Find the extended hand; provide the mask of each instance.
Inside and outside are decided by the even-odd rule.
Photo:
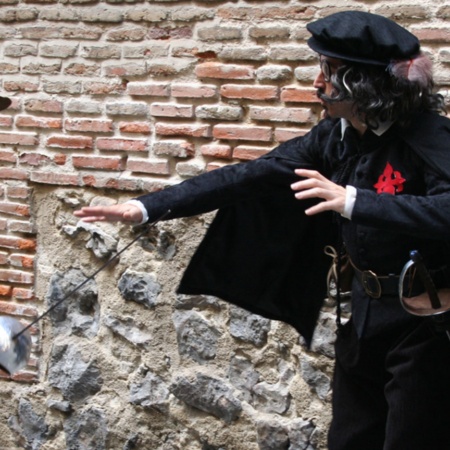
[[[74,212],[74,215],[81,218],[84,222],[94,222],[99,221],[116,222],[118,221],[129,224],[140,224],[143,218],[141,210],[136,205],[124,203],[110,206],[100,206],[84,207]]]
[[[294,183],[291,185],[291,189],[295,191],[300,191],[295,194],[296,199],[302,199],[319,198],[325,200],[304,211],[308,215],[312,215],[329,210],[335,211],[341,214],[343,213],[345,207],[346,193],[346,189],[332,182],[318,172],[313,170],[297,169],[295,173],[304,179]]]

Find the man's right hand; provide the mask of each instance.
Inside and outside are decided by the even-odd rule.
[[[109,222],[120,222],[131,225],[135,224],[139,224],[142,222],[143,218],[142,212],[138,206],[132,204],[125,203],[109,206],[92,206],[84,207],[74,212],[75,216],[86,222],[106,221]]]

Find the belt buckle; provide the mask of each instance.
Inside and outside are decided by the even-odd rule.
[[[362,284],[366,293],[371,297],[377,299],[381,297],[382,289],[379,280],[377,276],[373,271],[369,270],[362,271]]]

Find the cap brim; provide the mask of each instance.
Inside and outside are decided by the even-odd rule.
[[[12,103],[11,99],[4,97],[0,97],[0,111],[7,109],[11,104]]]
[[[320,42],[319,40],[312,36],[308,39],[307,43],[311,49],[320,54],[329,57],[358,63],[362,63],[381,66],[388,66],[389,62],[374,60],[369,58],[359,57],[351,55],[335,50],[331,49]]]

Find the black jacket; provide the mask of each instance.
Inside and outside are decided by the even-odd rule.
[[[411,245],[423,238],[427,230],[433,230],[433,238],[447,239],[450,232],[450,165],[447,147],[450,134],[450,120],[434,114],[416,116],[408,130],[403,130],[393,126],[381,139],[369,131],[358,145],[341,141],[340,120],[323,120],[306,135],[286,142],[265,156],[254,161],[228,166],[193,178],[159,192],[140,197],[152,221],[170,208],[170,218],[189,216],[220,209],[184,274],[179,287],[179,293],[214,295],[261,315],[292,324],[309,343],[327,290],[325,279],[331,259],[322,252],[325,245],[335,244],[337,235],[336,218],[331,212],[309,217],[303,213],[308,202],[295,200],[290,184],[297,179],[293,170],[299,167],[315,169],[340,184],[351,184],[358,188],[358,195],[351,221],[344,221],[344,234],[355,259],[363,266],[371,263],[372,257],[361,258],[360,242],[353,237],[362,230],[354,227],[363,227],[369,242],[373,230],[395,231],[389,241],[396,240],[399,235],[411,236]],[[376,193],[371,178],[380,176],[377,170],[386,163],[378,158],[387,145],[387,157],[399,154],[413,159],[411,193],[406,197]],[[407,260],[407,254],[398,255],[396,251],[396,269]],[[430,171],[417,171],[424,167],[430,167]],[[403,245],[410,245],[407,238]]]

